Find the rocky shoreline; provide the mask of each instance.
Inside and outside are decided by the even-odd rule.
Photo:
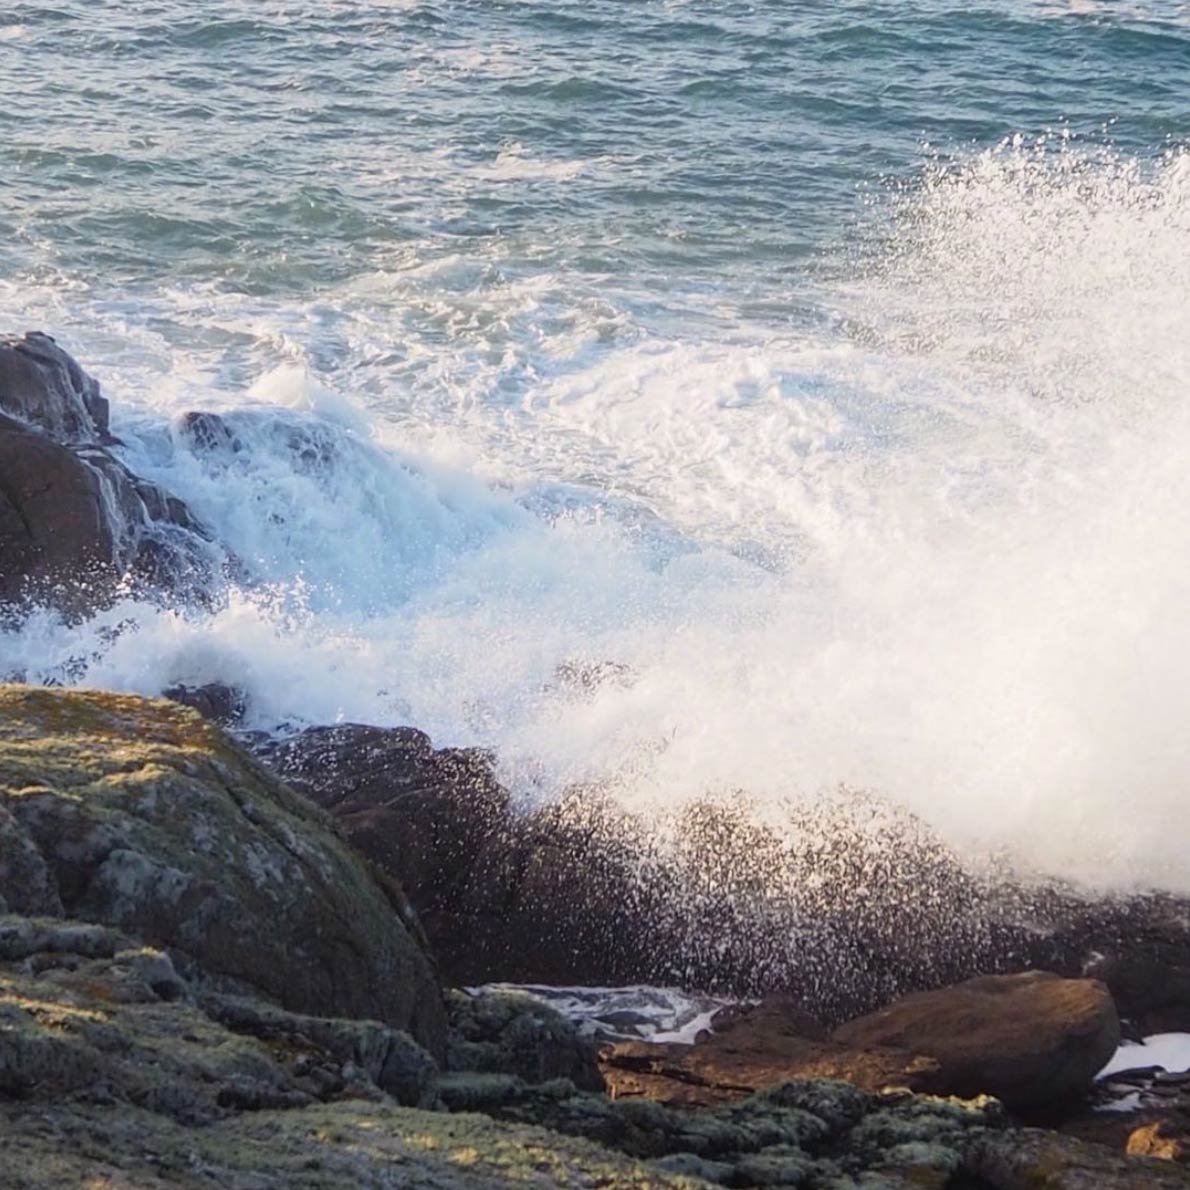
[[[688,1186],[983,1189],[1190,1186],[1187,1082],[1168,1071],[1116,1072],[1115,1084],[1144,1087],[1138,1112],[1095,1112],[1095,1078],[1125,1037],[1190,1029],[1190,905],[1167,895],[1091,901],[1072,890],[977,880],[917,823],[855,799],[838,804],[817,848],[790,854],[780,835],[714,805],[689,811],[675,845],[660,849],[632,819],[589,789],[542,810],[518,808],[482,751],[438,748],[417,729],[341,724],[267,733],[249,729],[249,698],[229,673],[225,685],[167,688],[168,700],[7,684],[0,700],[0,1186]],[[211,601],[238,564],[178,498],[132,473],[120,459],[100,387],[46,335],[0,342],[0,615],[18,616],[31,600],[78,619],[128,588],[160,601]],[[552,984],[677,982],[759,1000],[717,1015],[695,1044],[591,1039],[531,996],[458,990],[496,980]],[[219,418],[200,412],[185,422],[199,449],[221,449]],[[757,854],[791,875],[777,890],[756,886]],[[798,889],[809,877],[837,893],[810,915]]]

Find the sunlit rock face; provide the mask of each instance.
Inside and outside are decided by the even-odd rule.
[[[328,820],[194,713],[169,702],[97,693],[0,686],[0,892],[10,912],[60,915],[115,927],[200,965],[205,975],[231,990],[255,990],[296,1012],[371,1017],[405,1030],[434,1053],[443,1052],[446,1014],[437,980],[418,940],[410,908],[395,883],[375,878],[337,836]]]

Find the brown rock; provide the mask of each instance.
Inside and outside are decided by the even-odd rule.
[[[130,472],[108,448],[118,444],[108,430],[108,408],[97,383],[47,336],[33,333],[21,339],[0,339],[0,603],[16,603],[28,597],[51,603],[68,613],[81,614],[106,602],[124,576],[151,587],[200,594],[209,583],[217,566],[208,535],[182,502]]]
[[[781,1043],[760,1047],[738,1042],[709,1042],[693,1046],[625,1041],[603,1048],[599,1065],[612,1097],[640,1097],[671,1106],[709,1105],[736,1101],[764,1088],[795,1079],[835,1079],[869,1092],[899,1087],[926,1092],[939,1091],[939,1064],[933,1059],[886,1048],[855,1049],[830,1043],[788,1038]]]
[[[937,1060],[890,1047],[852,1047],[825,1038],[817,1024],[784,998],[774,998],[756,1007],[734,1015],[715,1033],[695,1045],[624,1042],[603,1047],[599,1065],[613,1097],[638,1097],[673,1106],[707,1105],[735,1101],[764,1088],[795,1079],[822,1078],[841,1080],[867,1092],[896,1087],[932,1092],[944,1090]]]
[[[1104,985],[1094,980],[1069,980],[1044,972],[1028,972],[1020,975],[980,977],[948,988],[907,996],[882,1010],[842,1026],[833,1033],[833,1040],[851,1046],[890,1046],[937,1058],[948,1093],[969,1097],[983,1093],[995,1095],[1014,1110],[1054,1105],[1082,1094],[1119,1045],[1120,1027],[1112,997]]]
[[[1148,1156],[1190,1165],[1190,1130],[1187,1126],[1187,1121],[1184,1117],[1176,1120],[1170,1119],[1160,1120],[1135,1129],[1128,1138],[1126,1152],[1132,1156]]]

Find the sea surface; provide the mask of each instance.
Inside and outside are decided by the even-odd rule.
[[[48,330],[103,381],[130,466],[174,488],[246,564],[247,577],[215,611],[155,607],[134,596],[78,627],[38,610],[0,637],[0,675],[155,692],[174,681],[234,680],[248,690],[254,727],[348,720],[418,724],[440,743],[491,747],[506,781],[530,802],[593,783],[648,816],[706,797],[748,802],[760,816],[844,785],[901,804],[973,858],[1106,887],[1190,888],[1190,553],[1190,5],[1175,2],[846,0],[8,0],[0,9],[0,331]],[[234,460],[206,461],[187,450],[176,419],[193,408],[224,411],[247,446]]]

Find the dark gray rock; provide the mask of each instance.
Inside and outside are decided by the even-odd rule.
[[[191,686],[180,684],[169,687],[162,692],[162,696],[197,711],[206,719],[224,727],[234,726],[242,721],[247,710],[246,696],[238,688],[221,683],[209,683],[201,686]]]
[[[578,1035],[576,1027],[552,1008],[524,994],[513,993],[452,991],[446,996],[450,1029],[447,1053],[447,1070],[513,1075],[533,1085],[563,1077],[584,1090],[601,1091],[605,1088],[594,1043]]]
[[[40,332],[31,332],[20,338],[0,338],[0,407],[11,416],[60,443],[78,445],[96,444],[108,445],[116,443],[110,432],[108,402],[102,395],[97,381],[85,373],[73,358],[59,347],[51,337]]]
[[[222,562],[209,533],[178,498],[133,474],[111,451],[118,444],[109,431],[108,406],[96,382],[47,336],[35,333],[20,339],[0,339],[0,604],[16,605],[27,599],[50,604],[76,616],[108,602],[123,581],[142,589],[208,599]]]

